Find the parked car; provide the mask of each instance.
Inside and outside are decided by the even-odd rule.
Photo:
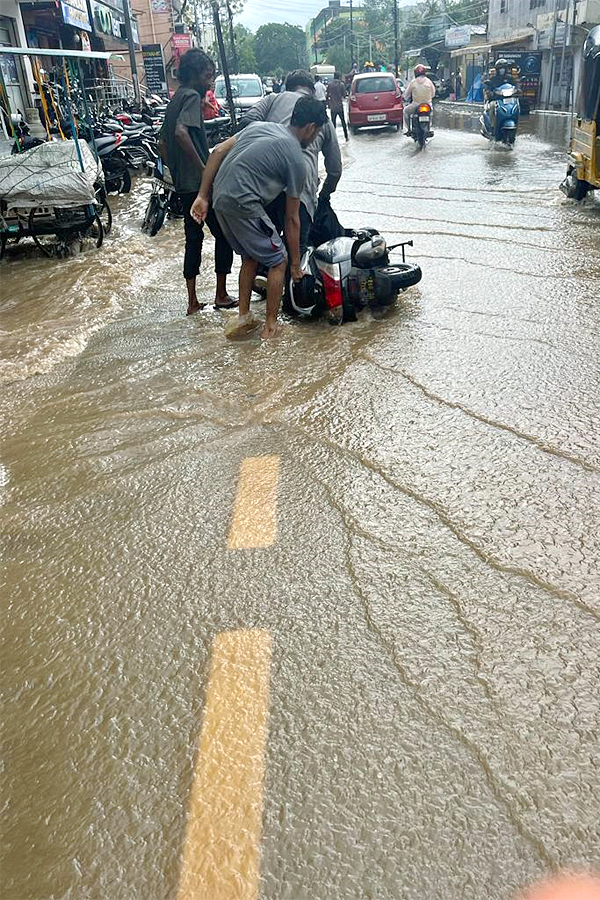
[[[264,79],[263,83],[267,94],[272,93],[273,89],[273,79],[272,77],[268,77]]]
[[[352,82],[349,101],[349,123],[353,132],[356,133],[359,127],[370,127],[382,125],[394,125],[398,131],[402,125],[403,117],[403,101],[401,87],[394,75],[390,73],[362,73],[356,75]]]
[[[265,96],[266,91],[260,77],[256,74],[239,74],[230,77],[234,106],[237,112],[245,112]],[[214,92],[220,104],[226,108],[228,107],[225,80],[221,74],[216,80]]]

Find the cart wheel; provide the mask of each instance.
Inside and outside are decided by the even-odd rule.
[[[96,216],[101,222],[103,227],[103,234],[107,235],[111,232],[113,219],[111,208],[106,198],[105,198],[103,203],[97,211]]]
[[[101,212],[97,211],[94,216],[94,220],[87,229],[82,236],[83,240],[88,239],[93,240],[97,249],[99,249],[102,245],[104,237],[107,232],[101,217]]]
[[[41,241],[40,238],[42,235],[38,234],[36,230],[37,226],[35,220],[35,216],[36,208],[31,208],[28,219],[28,233],[33,239],[38,248],[46,257],[51,258],[55,255],[54,250],[54,243],[49,246]]]
[[[105,189],[102,188],[96,191],[97,212],[102,222],[104,231],[104,235],[108,235],[112,228],[112,224],[113,220],[112,211],[108,202],[107,195]]]

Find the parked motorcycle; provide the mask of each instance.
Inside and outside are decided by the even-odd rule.
[[[520,108],[518,96],[518,88],[508,82],[494,89],[491,99],[486,100],[483,113],[480,119],[482,136],[493,142],[501,143],[512,149],[515,143],[520,113]]]
[[[223,116],[218,116],[213,119],[205,120],[204,123],[209,148],[213,147],[230,137],[232,135],[231,120],[230,116],[225,115]]]
[[[159,157],[155,163],[148,167],[153,177],[153,184],[152,193],[147,206],[141,229],[150,236],[155,236],[163,225],[166,217],[181,217],[183,213],[180,201],[175,189],[169,170]]]
[[[432,108],[428,103],[423,103],[416,108],[411,118],[411,135],[416,144],[422,149],[433,135],[431,128],[432,118]]]
[[[300,282],[290,283],[288,296],[292,311],[301,317],[316,318],[323,316],[333,325],[356,320],[359,312],[367,307],[376,314],[394,305],[400,291],[418,283],[423,276],[419,265],[406,263],[405,248],[413,245],[412,240],[388,246],[384,238],[376,229],[366,228],[358,230],[348,230],[345,236],[332,239],[315,248],[309,247],[302,259],[301,266],[305,274]],[[402,252],[402,264],[390,262],[390,252],[399,248]]]

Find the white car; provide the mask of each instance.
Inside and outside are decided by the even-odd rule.
[[[265,96],[266,92],[260,77],[256,74],[238,74],[230,76],[231,87],[232,91],[234,106],[237,111],[244,112],[249,109]],[[225,78],[221,75],[217,77],[215,84],[215,94],[220,104],[226,108],[228,106],[227,102]]]

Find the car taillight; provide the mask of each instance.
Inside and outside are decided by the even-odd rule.
[[[339,265],[319,262],[319,266],[323,283],[323,289],[326,305],[329,310],[343,305],[343,295],[339,269]]]
[[[421,104],[418,108],[418,113],[425,114],[429,114],[431,110],[431,107],[427,104]]]

